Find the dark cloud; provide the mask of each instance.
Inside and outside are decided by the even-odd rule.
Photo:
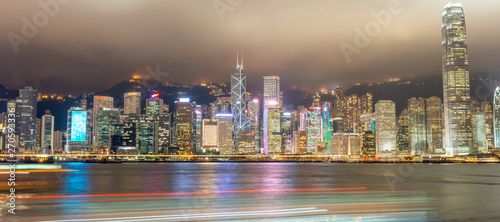
[[[59,8],[58,13],[47,22],[27,44],[21,44],[16,55],[6,35],[11,32],[20,35],[24,17],[30,19],[42,10],[37,1],[1,1],[0,34],[4,40],[0,42],[0,83],[8,87],[37,86],[41,91],[78,93],[105,90],[120,81],[128,79],[135,71],[160,64],[162,71],[169,72],[168,81],[186,83],[198,81],[229,81],[229,76],[235,69],[235,55],[237,50],[245,50],[245,71],[250,85],[261,85],[263,75],[280,75],[284,84],[306,87],[331,87],[339,85],[346,87],[358,81],[377,81],[391,77],[404,77],[441,75],[441,12],[447,1],[425,0],[414,1],[400,0],[402,13],[393,14],[388,26],[383,28],[359,54],[352,55],[352,61],[348,64],[339,46],[342,42],[353,44],[356,26],[364,30],[366,24],[374,20],[370,12],[388,9],[388,0],[373,1],[369,0],[242,0],[240,4],[232,6],[225,0],[219,0],[233,9],[224,13],[221,20],[211,0],[73,0]],[[471,71],[498,74],[500,70],[497,60],[500,54],[500,45],[496,43],[500,30],[496,22],[500,20],[500,15],[494,10],[500,8],[500,2],[495,0],[463,0],[467,21]]]

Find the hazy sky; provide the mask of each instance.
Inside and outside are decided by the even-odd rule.
[[[8,87],[37,86],[42,92],[66,92],[77,93],[104,90],[121,81],[128,79],[134,72],[146,72],[144,67],[160,65],[162,71],[171,73],[166,80],[183,83],[205,81],[230,81],[230,74],[236,70],[236,51],[245,51],[244,66],[249,85],[262,84],[262,75],[279,75],[283,84],[310,87],[333,87],[339,85],[346,87],[358,81],[377,81],[392,77],[441,75],[441,12],[447,1],[438,0],[260,0],[73,0],[59,6],[58,11],[48,16],[48,20],[44,21],[45,12],[38,2],[52,2],[56,0],[29,1],[25,0],[2,0],[0,4],[0,83]],[[500,0],[462,0],[466,15],[471,72],[500,74],[499,14]],[[347,61],[339,46],[343,43],[354,45],[355,29],[365,30],[366,25],[376,21],[371,13],[389,9],[388,3],[392,1],[400,2],[399,13],[391,15],[386,27],[381,27],[380,32],[372,28],[371,42],[351,56],[351,63]],[[32,22],[35,15],[38,33],[29,32],[23,36],[24,18]],[[24,38],[19,44],[17,54],[10,40],[16,35]],[[219,12],[213,4],[218,2]]]

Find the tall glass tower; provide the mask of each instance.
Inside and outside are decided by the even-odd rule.
[[[245,112],[246,110],[246,103],[245,99],[246,87],[246,77],[243,71],[243,59],[240,64],[238,53],[237,54],[237,71],[231,75],[231,107],[233,118],[233,132],[235,136],[239,132],[244,131],[248,131],[250,126],[249,124],[250,122]]]
[[[376,122],[375,127],[376,149],[376,157],[392,157],[396,155],[397,144],[396,113],[396,107],[394,102],[389,100],[381,100],[376,103],[375,108]]]
[[[471,141],[470,117],[471,113],[470,104],[470,93],[469,72],[466,33],[465,15],[461,4],[449,2],[445,7],[442,16],[442,24],[443,74],[443,95],[445,131],[444,146],[447,154],[452,155],[463,153],[469,153]]]
[[[493,109],[493,114],[494,140],[494,147],[496,148],[500,147],[500,87],[497,87],[494,94]]]
[[[272,103],[277,102],[276,106],[281,109],[282,103],[280,95],[281,94],[280,87],[280,78],[277,76],[264,76],[264,95],[263,93],[264,104],[266,104],[270,102]]]
[[[15,99],[16,111],[15,121],[16,123],[16,133],[18,133],[20,142],[20,146],[29,149],[33,149],[36,143],[35,134],[35,128],[37,113],[37,99],[38,91],[28,86],[23,89],[19,89],[19,97]]]

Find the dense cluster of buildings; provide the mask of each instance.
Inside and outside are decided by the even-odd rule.
[[[39,120],[36,116],[38,91],[28,87],[20,90],[19,98],[8,102],[7,106],[16,110],[15,120],[16,144],[27,152],[46,153],[178,154],[182,155],[205,154],[231,155],[236,154],[297,154],[336,155],[371,158],[431,155],[460,155],[474,153],[488,153],[492,148],[500,147],[500,87],[495,92],[493,105],[488,101],[471,100],[470,91],[465,19],[462,5],[451,3],[444,8],[442,29],[443,45],[443,99],[437,97],[408,99],[407,107],[400,113],[396,113],[396,104],[388,99],[374,102],[372,93],[347,95],[339,88],[316,94],[311,105],[296,107],[284,104],[279,76],[263,76],[263,94],[252,94],[246,90],[246,76],[243,71],[243,61],[237,58],[237,69],[231,76],[230,93],[225,93],[222,89],[215,87],[213,93],[218,95],[217,100],[209,104],[198,104],[187,97],[180,96],[172,109],[154,92],[144,96],[141,92],[128,92],[123,95],[123,107],[114,107],[114,97],[94,95],[91,106],[87,106],[87,100],[82,100],[81,105],[68,110],[67,132],[54,131],[54,118],[48,110]],[[5,113],[0,116],[3,130],[7,129]],[[1,144],[5,145],[5,135]]]

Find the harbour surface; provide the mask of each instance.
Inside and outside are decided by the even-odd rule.
[[[7,213],[6,198],[2,199],[1,216],[3,221],[209,221],[230,220],[318,221],[499,221],[500,214],[500,164],[412,164],[314,163],[132,163],[114,164],[68,163],[61,166],[66,171],[42,172],[31,171],[17,175],[17,181],[44,185],[27,187],[16,190],[16,216]],[[2,181],[7,178],[4,173]]]

